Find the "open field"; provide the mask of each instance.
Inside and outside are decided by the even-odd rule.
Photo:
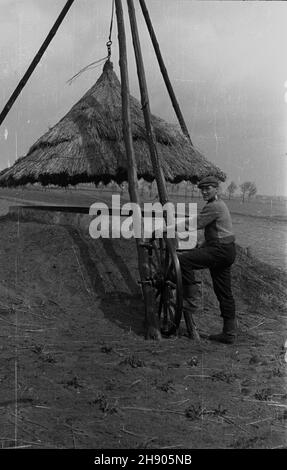
[[[103,199],[105,201],[111,201],[112,194],[116,194],[120,191],[106,188],[98,189],[90,185],[80,185],[76,187],[70,187],[66,189],[35,186],[12,188],[0,188],[0,198],[17,198],[32,202],[52,202],[62,204],[90,206],[95,200]],[[262,200],[252,199],[248,202],[243,203],[239,197],[230,199],[223,197],[232,213],[249,216],[267,217],[272,219],[283,220],[287,220],[287,201],[280,201],[275,198],[273,199]],[[172,202],[195,202],[202,208],[203,202],[201,197],[191,197],[191,193],[179,192],[174,190],[169,192],[169,197]],[[140,189],[140,196],[143,202],[155,200],[156,196],[154,191],[151,193],[146,189]],[[125,201],[129,201],[129,196],[126,190],[121,192],[121,198]]]
[[[271,207],[270,202],[259,202],[255,200],[243,204],[237,199],[225,201],[232,212],[235,235],[238,243],[245,248],[249,248],[250,252],[261,260],[271,264],[282,269],[286,269],[287,263],[287,215],[286,202],[279,202],[277,201],[272,203],[272,218],[270,213]],[[52,204],[76,206],[80,206],[88,208],[96,201],[101,201],[111,205],[112,192],[107,190],[87,189],[46,189],[31,187],[33,188],[4,189],[0,188],[0,210],[2,214],[6,213],[9,209],[9,205],[25,204],[29,203],[34,204]],[[203,201],[197,198],[189,199],[183,195],[170,193],[170,200],[174,202],[196,202],[201,209]],[[126,192],[121,195],[121,200],[126,203],[129,199],[128,194]],[[150,199],[149,194],[141,194],[144,200],[148,201],[153,200],[153,195]]]

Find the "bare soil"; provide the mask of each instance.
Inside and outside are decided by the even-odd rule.
[[[199,344],[187,338],[183,324],[179,335],[158,341],[144,340],[144,307],[138,284],[137,259],[134,241],[120,240],[92,240],[89,235],[69,226],[50,225],[28,221],[19,221],[7,216],[1,219],[0,323],[1,327],[0,383],[0,445],[4,448],[18,447],[64,449],[127,449],[286,448],[287,405],[285,347],[286,335],[286,274],[249,256],[240,247],[233,271],[233,287],[236,300],[239,324],[238,340],[234,345],[215,344],[203,338]],[[204,335],[222,329],[217,302],[213,293],[208,272],[203,272],[203,310],[196,320],[200,331]]]

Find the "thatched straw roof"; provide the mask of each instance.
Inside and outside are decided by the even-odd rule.
[[[121,96],[121,85],[113,69],[111,62],[106,62],[102,74],[95,84],[71,109],[59,122],[35,142],[29,150],[26,156],[19,158],[12,167],[1,172],[0,177],[0,185],[11,186],[40,182],[44,185],[51,184],[57,184],[61,186],[73,185],[82,182],[108,183],[111,179],[119,183],[127,179],[127,162],[122,131]],[[224,181],[226,176],[221,170],[210,163],[197,151],[190,144],[188,140],[176,126],[167,123],[162,119],[152,116],[152,120],[156,138],[159,157],[166,180],[173,182],[178,182],[185,179],[196,183],[198,178],[210,174],[216,175],[220,180]],[[146,138],[144,121],[141,105],[135,98],[131,96],[131,111],[133,139],[139,177],[151,182],[155,178],[150,159],[149,150]]]

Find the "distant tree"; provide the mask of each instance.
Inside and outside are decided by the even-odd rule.
[[[246,194],[248,197],[249,200],[250,198],[250,197],[255,195],[257,191],[257,190],[256,186],[254,182],[245,182],[240,185],[240,189],[242,194],[242,202],[246,201],[245,200]]]
[[[255,195],[257,192],[257,188],[254,182],[251,182],[248,190],[248,197],[250,200],[250,197],[255,196]]]
[[[151,182],[149,182],[149,196],[151,199],[153,192],[153,183]]]
[[[120,194],[121,196],[127,191],[128,187],[127,181],[126,183],[125,181],[121,183],[120,186]]]
[[[193,198],[194,197],[195,185],[196,184],[190,183],[191,189],[191,197]]]
[[[242,202],[245,202],[245,196],[247,195],[250,183],[251,182],[245,182],[240,185],[240,189],[242,196]]]
[[[231,182],[227,188],[227,190],[226,188],[229,198],[230,199],[231,199],[231,195],[232,197],[237,188],[237,186],[234,181],[231,181]]]
[[[185,181],[185,201],[187,198],[188,191],[189,185],[189,181]]]

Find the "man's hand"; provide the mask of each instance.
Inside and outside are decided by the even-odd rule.
[[[199,240],[196,245],[196,248],[200,248],[204,247],[205,243],[205,240]]]
[[[155,229],[152,234],[152,238],[163,238],[165,237],[167,232],[167,228],[165,227],[160,227],[162,228]]]

